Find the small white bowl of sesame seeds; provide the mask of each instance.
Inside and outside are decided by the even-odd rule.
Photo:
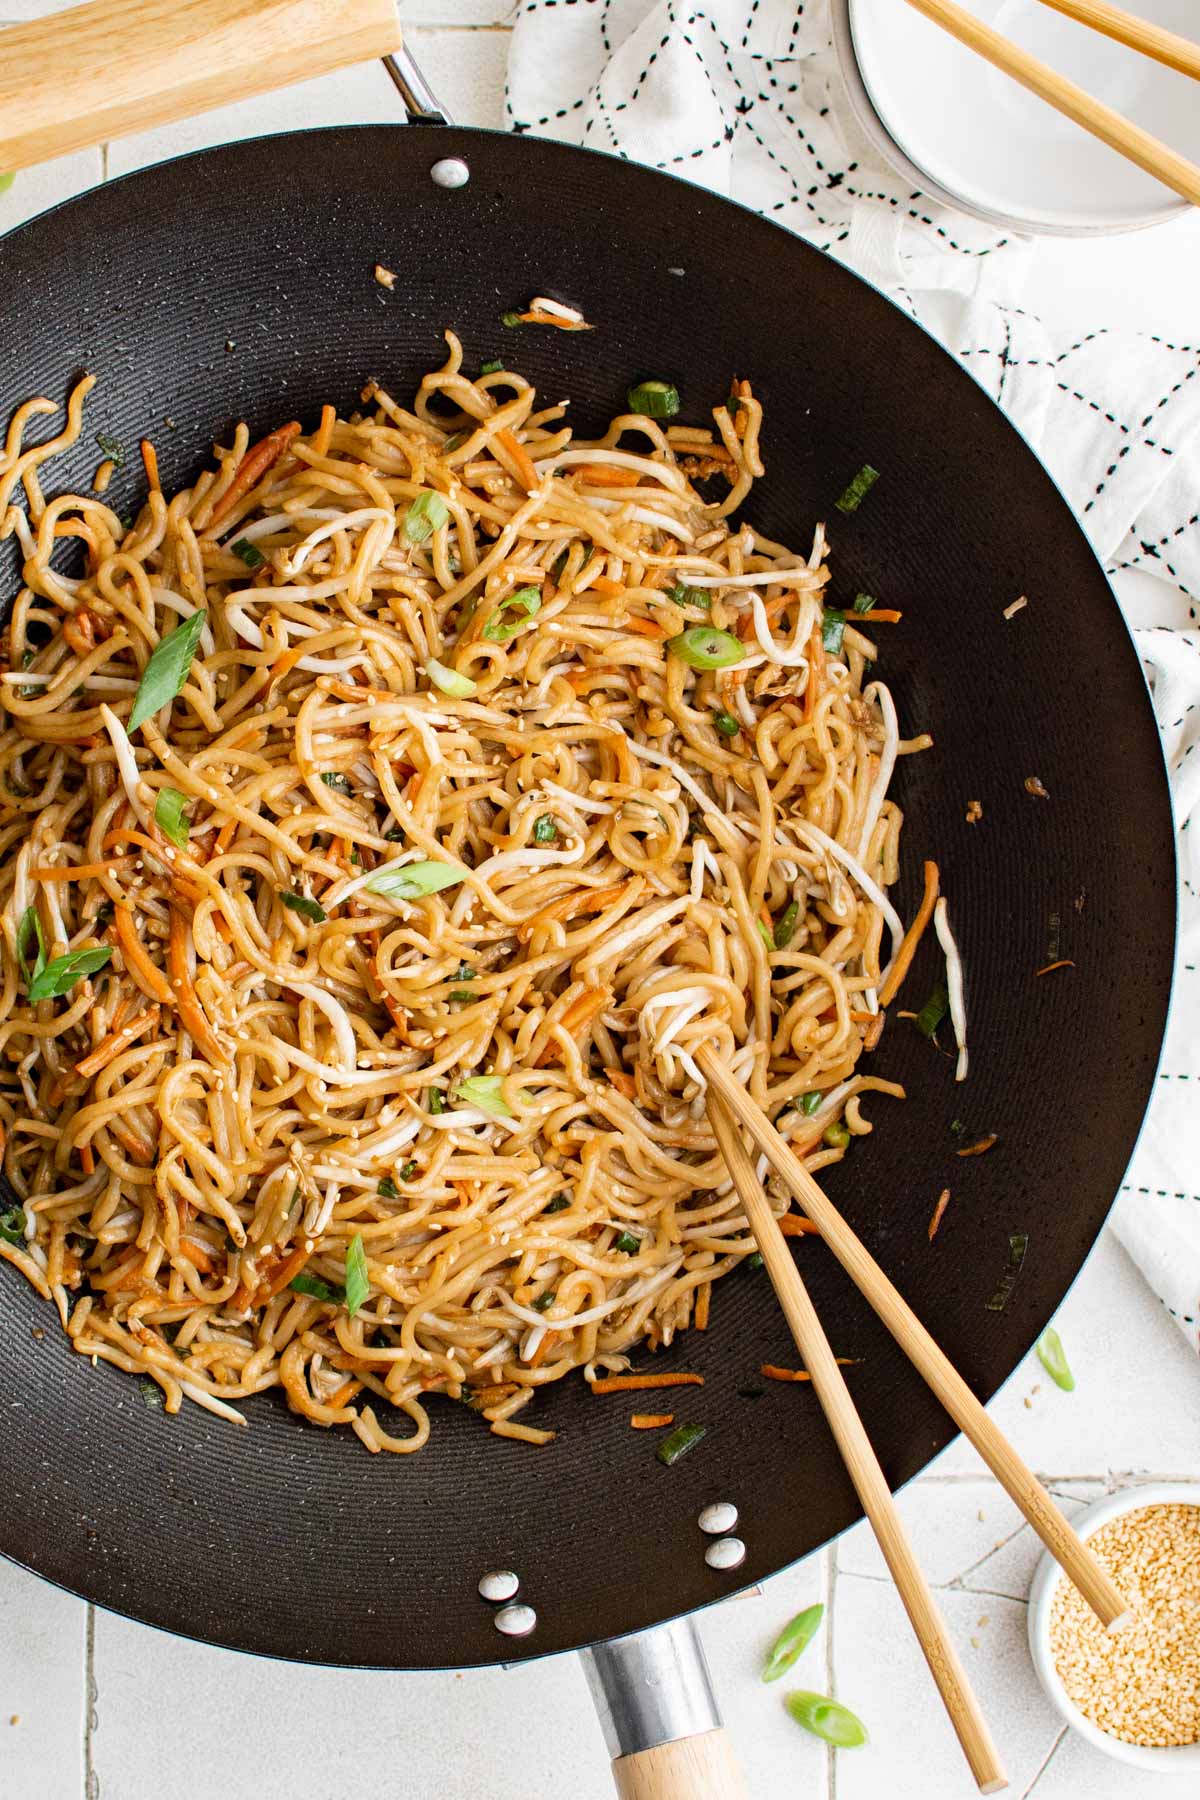
[[[1116,1759],[1160,1772],[1188,1775],[1200,1785],[1200,1483],[1170,1483],[1127,1488],[1096,1503],[1072,1520],[1136,1610],[1133,1620],[1118,1632],[1106,1633],[1048,1552],[1040,1562],[1030,1590],[1029,1636],[1032,1659],[1045,1693],[1068,1724],[1091,1744]]]

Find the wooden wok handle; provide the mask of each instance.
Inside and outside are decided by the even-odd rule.
[[[745,1800],[746,1792],[725,1730],[718,1728],[700,1735],[671,1741],[615,1760],[612,1767],[619,1800]]]
[[[393,0],[96,0],[58,15],[5,30],[0,58],[0,171],[9,172],[46,159],[163,124],[396,50],[402,40]]]

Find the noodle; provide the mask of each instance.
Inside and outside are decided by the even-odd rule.
[[[314,1424],[351,1426],[367,1449],[409,1453],[429,1437],[428,1395],[469,1402],[501,1436],[549,1441],[512,1414],[574,1368],[600,1377],[707,1319],[713,1284],[756,1249],[706,1121],[695,1050],[712,1041],[814,1170],[841,1157],[865,1091],[903,1092],[857,1072],[866,1036],[877,1042],[885,953],[904,933],[885,891],[897,872],[900,813],[886,791],[900,743],[894,707],[858,628],[822,648],[825,534],[801,556],[730,520],[761,470],[761,406],[743,381],[710,432],[621,415],[597,441],[578,441],[517,373],[464,374],[460,343],[447,332],[448,356],[406,408],[372,382],[353,418],[326,409],[312,436],[287,423],[253,447],[243,426],[192,489],[166,497],[147,444],[150,491],[129,526],[97,494],[42,497],[46,456],[78,440],[89,377],[72,393],[66,428],[42,445],[26,440],[48,401],[21,408],[0,452],[0,536],[16,538],[23,562],[0,694],[1,1111],[7,1177],[18,1198],[0,1253],[56,1304],[76,1351],[150,1377],[174,1412],[186,1397],[241,1425],[239,1401],[275,1386]],[[195,635],[193,660],[132,730],[133,703],[156,647],[176,628]],[[673,642],[697,626],[735,634],[743,652],[732,666],[693,668]],[[31,1001],[33,969],[91,948],[87,972]]]

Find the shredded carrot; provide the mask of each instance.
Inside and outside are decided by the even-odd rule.
[[[859,1024],[872,1024],[877,1015],[866,1010],[852,1010],[849,1015],[852,1023]]]
[[[152,961],[138,939],[131,909],[124,906],[117,906],[113,920],[113,932],[124,957],[128,971],[138,987],[150,998],[170,1005],[172,998],[170,986],[165,976]]]
[[[125,857],[98,863],[67,865],[61,867],[39,866],[31,869],[30,874],[33,879],[48,882],[64,882],[91,879],[129,867],[132,859]]]
[[[639,615],[631,615],[621,622],[621,629],[650,638],[662,640],[668,635],[667,628],[656,621]],[[598,582],[591,585],[598,587]]]
[[[208,1060],[219,1067],[225,1065],[228,1059],[214,1033],[196,992],[188,965],[187,949],[190,932],[184,914],[173,905],[170,909],[170,925],[168,945],[168,971],[171,990],[170,999],[187,1031]]]
[[[810,641],[809,654],[809,674],[804,695],[803,716],[806,722],[814,717],[823,682],[825,661],[822,634],[820,625],[814,627]]]
[[[578,915],[601,911],[624,893],[626,882],[622,880],[601,888],[577,889],[568,893],[531,916],[518,930],[518,938],[526,943],[539,927],[556,920],[566,921]]]
[[[539,1365],[543,1359],[552,1343],[557,1340],[558,1334],[552,1330],[546,1332],[540,1340],[535,1351],[528,1359],[527,1366],[531,1368]]]
[[[960,1157],[967,1157],[980,1155],[991,1149],[997,1141],[997,1134],[989,1134],[977,1142],[969,1146],[960,1149],[955,1153]]]
[[[635,1076],[627,1072],[606,1067],[605,1076],[615,1090],[627,1098],[631,1099],[635,1098],[636,1090]]]
[[[861,615],[848,616],[847,621],[857,627],[864,626],[875,623],[893,623],[900,622],[903,616],[902,612],[894,609],[872,608],[868,613]]]
[[[673,1413],[655,1414],[644,1414],[636,1413],[631,1415],[630,1422],[631,1427],[636,1430],[644,1430],[662,1428],[673,1424],[675,1415]]]
[[[939,872],[937,863],[927,859],[924,864],[924,892],[918,912],[903,939],[891,968],[878,993],[878,999],[881,1009],[886,1007],[896,995],[908,971],[920,940],[932,918],[939,891]]]
[[[211,1273],[215,1266],[214,1260],[207,1250],[192,1239],[180,1238],[178,1248],[179,1253],[202,1273]]]
[[[239,822],[235,816],[226,820],[218,831],[216,840],[212,854],[214,857],[224,854],[228,848],[237,830]]]
[[[92,1286],[109,1293],[135,1285],[144,1266],[145,1260],[143,1253],[135,1247],[126,1260],[118,1268],[115,1278],[107,1280],[93,1275]]]
[[[577,471],[581,485],[609,487],[637,486],[640,481],[640,471],[622,468],[615,465],[589,464]]]
[[[518,315],[523,323],[548,325],[564,331],[583,331],[596,328],[582,320],[565,319],[558,316],[544,312],[539,309],[533,309]]]
[[[322,1403],[326,1406],[333,1408],[341,1407],[348,1403],[363,1387],[363,1382],[350,1378]]]
[[[161,491],[161,485],[157,455],[154,447],[150,440],[143,438],[139,446],[149,487],[153,491]]]
[[[270,666],[268,671],[267,692],[269,697],[273,686],[295,666],[308,651],[307,645],[301,642],[279,656]]]
[[[935,1237],[951,1197],[950,1188],[945,1188],[939,1197],[928,1227],[928,1239],[932,1242]]]
[[[160,1010],[156,1005],[108,1034],[92,1052],[75,1065],[77,1074],[86,1079],[91,1079],[148,1030],[156,1026],[160,1016]]]
[[[598,575],[589,584],[590,591],[617,598],[625,592],[624,584],[610,577]]]
[[[310,447],[315,454],[322,456],[327,455],[336,419],[336,410],[333,405],[328,403],[323,406],[318,431],[314,434]]]
[[[1072,968],[1076,966],[1074,961],[1070,959],[1059,959],[1037,970],[1035,975],[1039,977],[1061,968]]]
[[[133,1130],[129,1125],[111,1117],[107,1122],[108,1129],[136,1163],[145,1166],[151,1165],[155,1158],[155,1149],[154,1144]]]
[[[259,1282],[253,1303],[260,1305],[283,1290],[304,1267],[310,1259],[313,1251],[302,1243],[279,1262],[265,1278]]]
[[[505,428],[495,433],[495,442],[501,446],[516,464],[518,479],[527,492],[532,492],[538,485],[538,475],[533,461],[528,452],[510,429]]]
[[[565,1010],[558,1022],[559,1029],[574,1037],[595,1019],[612,1001],[613,991],[609,986],[587,990],[576,998]],[[552,1038],[543,1045],[534,1061],[534,1067],[544,1066],[553,1057],[556,1046]]]
[[[293,421],[269,434],[256,445],[247,450],[230,485],[216,503],[202,528],[208,532],[247,494],[272,467],[301,430],[300,423]]]
[[[710,1302],[712,1283],[711,1281],[701,1284],[697,1291],[697,1297],[694,1322],[695,1328],[702,1331],[706,1330],[709,1320]]]
[[[90,1176],[95,1172],[95,1158],[93,1148],[89,1141],[79,1147],[79,1155],[81,1167],[85,1175]]]
[[[599,1378],[590,1383],[593,1394],[605,1394],[632,1391],[640,1391],[689,1385],[704,1385],[704,1377],[698,1373],[684,1372],[624,1375]]]
[[[819,1235],[819,1227],[811,1220],[804,1216],[792,1214],[785,1214],[778,1222],[781,1233],[787,1237],[809,1235]]]
[[[812,1378],[807,1370],[792,1370],[769,1364],[760,1366],[760,1374],[767,1379],[786,1382],[809,1382]],[[838,1357],[834,1359],[839,1366],[853,1366],[861,1360],[856,1358]]]

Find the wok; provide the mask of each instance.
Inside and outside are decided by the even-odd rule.
[[[452,324],[474,363],[502,352],[587,431],[620,409],[630,379],[665,377],[700,422],[742,374],[764,398],[767,472],[745,510],[772,537],[804,543],[816,518],[830,519],[835,597],[871,591],[906,614],[880,646],[905,731],[930,730],[936,749],[900,762],[894,788],[906,815],[899,910],[912,916],[924,856],[939,860],[967,970],[973,1073],[964,1087],[925,1037],[893,1020],[873,1064],[908,1087],[908,1102],[875,1101],[876,1129],[828,1179],[837,1203],[981,1397],[1002,1384],[1060,1302],[1097,1236],[1131,1153],[1155,1072],[1172,968],[1174,898],[1171,818],[1157,733],[1138,661],[1108,584],[1068,506],[1023,440],[957,363],[878,292],[780,228],[692,185],[591,151],[442,124],[411,68],[402,84],[424,123],[291,133],[206,151],[103,186],[0,240],[1,410],[38,391],[60,400],[82,367],[99,375],[84,439],[57,466],[57,486],[88,486],[98,455],[90,433],[154,438],[167,491],[190,480],[239,418],[257,435],[328,400],[351,409],[367,376],[403,395],[442,354],[441,329]],[[772,1574],[851,1525],[859,1507],[810,1390],[759,1382],[759,1364],[789,1360],[789,1334],[763,1274],[744,1269],[718,1284],[708,1334],[687,1334],[655,1366],[699,1368],[707,1384],[676,1411],[709,1427],[703,1446],[673,1468],[577,1379],[555,1385],[537,1411],[559,1434],[547,1451],[489,1437],[465,1408],[439,1404],[432,1443],[414,1458],[367,1457],[354,1439],[303,1424],[273,1395],[250,1404],[247,1432],[191,1408],[174,1419],[145,1406],[132,1380],[71,1354],[49,1311],[7,1267],[0,1276],[0,1335],[7,1389],[0,1551],[92,1601],[172,1631],[247,1651],[333,1664],[417,1669],[542,1655],[644,1631]],[[307,5],[152,8],[105,5],[102,65],[73,39],[94,9],[9,33],[0,91],[0,168],[169,115],[394,44],[350,31],[302,64],[289,31]],[[951,1424],[818,1241],[796,1248],[836,1351],[860,1359],[853,1390],[893,1486],[912,1478],[952,1436]],[[693,1729],[709,1705],[685,1640],[654,1638],[602,1658],[597,1679],[621,1714],[621,1668],[688,1676]],[[519,1570],[539,1626],[526,1640],[500,1639],[475,1582],[495,1566]],[[697,1513],[713,1497],[737,1501],[748,1557],[735,1575],[715,1574],[700,1555]],[[541,291],[579,303],[596,330],[506,332],[499,317]],[[882,475],[858,513],[843,518],[831,504],[866,461]],[[1000,1139],[991,1155],[955,1162],[956,1126]],[[108,495],[119,512],[140,499],[139,471],[127,462]],[[909,981],[918,1006],[938,970],[928,942]],[[188,81],[155,100],[154,83],[177,69],[185,24]],[[943,1185],[955,1195],[934,1245],[925,1227]],[[0,581],[6,604],[19,581],[11,539]],[[1006,1282],[1014,1233],[1029,1244],[1018,1279]],[[1076,966],[1040,981],[1034,971],[1061,956]],[[725,1792],[713,1763],[693,1791]],[[377,261],[397,272],[391,293],[372,279]],[[29,49],[56,39],[48,73]],[[1030,604],[1009,622],[1001,610],[1023,593]]]

